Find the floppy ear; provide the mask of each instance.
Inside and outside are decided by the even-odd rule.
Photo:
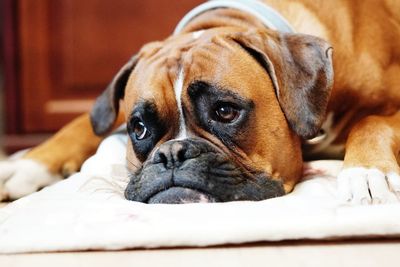
[[[256,32],[240,34],[233,37],[233,40],[243,47],[248,52],[266,69],[270,76],[274,85],[279,103],[291,128],[300,136],[306,139],[313,137],[317,134],[324,120],[329,98],[333,84],[332,48],[329,43],[317,37],[303,34],[293,34],[281,33],[273,31],[268,31],[264,32]]]
[[[119,109],[119,100],[124,97],[125,87],[127,83],[128,79],[138,60],[138,57],[135,55],[122,67],[102,94],[97,98],[95,103],[91,111],[90,116],[91,122],[94,132],[98,135],[103,135],[110,131],[117,117]]]

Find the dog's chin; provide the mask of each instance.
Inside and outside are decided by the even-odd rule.
[[[211,196],[193,189],[182,187],[172,187],[158,193],[151,197],[148,201],[149,204],[176,204],[197,203],[212,203],[217,201]]]

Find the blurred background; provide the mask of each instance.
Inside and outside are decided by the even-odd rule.
[[[3,82],[4,84],[3,73],[3,58],[1,54],[0,55],[0,160],[4,159],[5,155],[4,151],[3,150],[3,145],[4,125],[4,100],[3,95],[4,89]],[[2,47],[3,41],[3,20],[0,20],[0,48],[2,52],[3,50],[3,45]],[[2,9],[2,5],[0,5],[0,15],[2,15],[3,14]]]
[[[17,150],[37,145],[79,114],[89,111],[95,97],[99,95],[121,66],[145,43],[165,38],[170,34],[181,17],[204,0],[116,0],[112,1],[102,0],[0,0],[1,35],[0,95],[1,123],[0,123],[2,151],[11,153]]]

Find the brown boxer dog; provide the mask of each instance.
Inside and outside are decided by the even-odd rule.
[[[4,195],[13,198],[19,197],[53,181],[55,175],[77,171],[82,163],[96,148],[102,137],[125,120],[129,137],[127,149],[127,167],[131,175],[125,194],[127,199],[151,203],[172,203],[259,200],[283,195],[291,191],[302,174],[303,158],[328,158],[344,156],[344,167],[338,178],[340,198],[351,203],[381,203],[398,200],[400,193],[399,159],[400,135],[400,1],[366,1],[264,0],[271,7],[287,20],[295,32],[284,32],[266,26],[262,19],[246,9],[230,8],[214,8],[197,15],[187,22],[180,32],[163,41],[148,44],[123,67],[97,101],[91,114],[91,123],[87,114],[77,119],[44,144],[28,152],[22,160],[3,163],[0,167]],[[34,185],[27,189],[22,185],[28,180]],[[32,182],[39,177],[45,177],[41,182]],[[120,99],[124,115],[119,112]],[[335,50],[332,62],[332,46]]]

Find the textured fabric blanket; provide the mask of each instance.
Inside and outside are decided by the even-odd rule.
[[[342,165],[340,161],[319,161],[310,163],[305,176],[292,193],[283,197],[257,202],[237,202],[210,204],[152,205],[128,201],[123,198],[123,190],[128,181],[124,166],[126,137],[121,134],[114,134],[102,143],[96,155],[86,161],[80,172],[67,179],[36,193],[14,202],[0,210],[0,253],[93,250],[111,250],[143,247],[147,248],[181,246],[203,246],[263,241],[272,241],[306,239],[324,239],[383,236],[388,237],[400,237],[400,203],[379,205],[361,206],[344,205],[338,202],[335,176]]]

